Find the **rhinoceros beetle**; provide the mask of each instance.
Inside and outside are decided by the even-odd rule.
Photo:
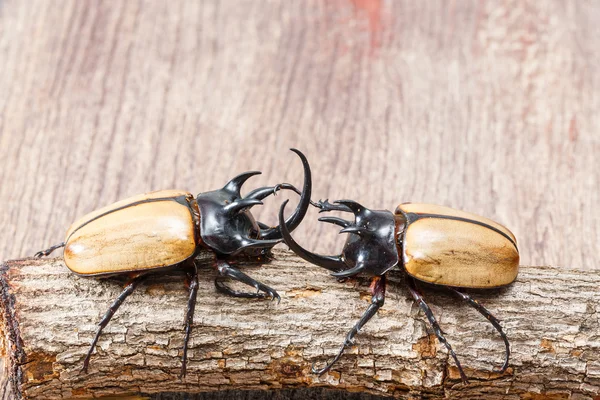
[[[505,361],[499,372],[504,372],[508,366],[510,351],[509,342],[498,321],[489,311],[459,288],[495,288],[510,284],[516,279],[519,263],[519,253],[514,235],[505,227],[491,220],[472,214],[445,207],[427,204],[400,204],[394,213],[386,210],[371,210],[352,200],[339,200],[332,204],[325,200],[317,204],[321,212],[340,211],[354,214],[354,222],[335,217],[321,217],[320,221],[342,226],[340,232],[349,234],[340,256],[326,256],[313,253],[300,246],[292,237],[288,229],[283,225],[281,230],[285,243],[298,255],[307,261],[331,271],[334,277],[345,278],[364,273],[373,276],[371,304],[347,335],[337,355],[321,369],[312,368],[313,373],[322,374],[328,371],[341,356],[347,346],[351,345],[355,336],[385,302],[386,273],[395,268],[402,268],[407,274],[408,290],[426,316],[440,342],[444,344],[456,363],[462,380],[467,383],[467,378],[455,353],[445,338],[431,310],[417,287],[417,280],[446,287],[486,317],[500,334],[505,344]],[[279,221],[282,225],[286,201],[280,208]]]
[[[64,247],[64,258],[66,266],[79,276],[104,277],[124,274],[129,280],[124,289],[99,322],[97,331],[84,360],[82,370],[87,371],[92,353],[100,335],[122,303],[149,274],[163,272],[179,268],[186,269],[190,281],[182,359],[181,376],[186,373],[188,343],[192,326],[198,286],[198,270],[195,260],[201,251],[207,250],[213,253],[215,266],[219,275],[215,280],[215,286],[221,292],[236,297],[281,299],[275,290],[245,274],[230,264],[242,256],[260,260],[269,253],[271,248],[282,241],[281,226],[271,227],[256,221],[250,211],[253,206],[262,205],[262,200],[282,189],[291,190],[301,195],[298,205],[293,215],[284,222],[286,232],[295,229],[305,216],[311,197],[311,172],[307,159],[299,150],[290,149],[300,157],[304,170],[303,192],[286,183],[255,189],[242,198],[240,191],[247,179],[261,173],[257,171],[247,172],[234,177],[222,188],[194,196],[186,191],[164,190],[131,197],[90,213],[73,223],[67,232],[65,241],[48,249],[36,253],[35,257],[47,256],[55,250]],[[232,290],[224,282],[228,277],[258,289],[257,293],[248,293]]]

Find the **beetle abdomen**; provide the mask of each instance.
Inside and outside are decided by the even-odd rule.
[[[411,276],[430,283],[459,287],[486,288],[502,286],[511,283],[517,276],[519,261],[519,255],[514,235],[505,227],[491,220],[472,214],[445,207],[425,204],[402,204],[396,209],[396,213],[404,215],[406,219],[406,225],[402,238],[402,247],[404,267]]]
[[[195,204],[190,203],[194,196],[186,192],[168,190],[141,195],[118,202],[86,215],[71,226],[68,230],[64,255],[66,265],[74,272],[83,275],[106,275],[130,271],[140,271],[173,265],[188,259],[196,252],[196,224],[193,215]]]

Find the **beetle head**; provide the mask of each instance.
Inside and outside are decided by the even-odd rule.
[[[200,233],[204,244],[219,255],[233,255],[243,252],[255,255],[263,253],[282,241],[281,226],[269,227],[256,221],[249,209],[256,205],[263,205],[262,200],[282,189],[290,189],[302,195],[293,215],[283,223],[288,231],[296,228],[304,217],[310,203],[311,187],[311,171],[305,156],[298,150],[292,149],[300,158],[304,167],[304,183],[302,192],[289,184],[285,183],[270,187],[264,187],[253,190],[244,197],[241,196],[241,187],[251,177],[262,173],[258,171],[246,172],[235,177],[220,189],[199,194],[196,199],[200,212]]]
[[[323,222],[333,223],[342,227],[339,233],[349,233],[348,237],[342,251],[339,256],[325,256],[310,252],[299,245],[291,236],[290,232],[282,228],[284,240],[293,251],[305,260],[333,271],[332,275],[338,277],[350,277],[362,272],[366,272],[375,275],[381,275],[398,264],[399,256],[395,241],[395,218],[391,212],[384,210],[371,210],[352,200],[340,200],[331,204],[327,202],[319,202],[318,206],[322,212],[329,211],[344,211],[353,213],[355,217],[354,222],[335,217],[325,217],[318,219]],[[281,207],[279,215],[280,222],[283,218],[285,204]]]

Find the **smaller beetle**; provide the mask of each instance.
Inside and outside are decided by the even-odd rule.
[[[198,284],[198,270],[195,259],[203,249],[214,253],[215,265],[219,275],[215,280],[215,286],[221,292],[236,297],[281,299],[276,291],[264,284],[255,280],[232,266],[231,262],[240,257],[248,257],[259,261],[268,254],[271,248],[282,241],[281,226],[271,227],[256,221],[249,210],[253,206],[262,204],[262,200],[282,189],[291,190],[301,195],[298,205],[293,215],[284,223],[286,232],[295,229],[304,217],[310,203],[311,189],[311,171],[306,157],[298,150],[290,149],[300,157],[304,170],[304,183],[302,192],[287,183],[255,189],[242,198],[240,191],[245,180],[261,172],[255,171],[243,173],[230,180],[223,188],[200,194],[195,198],[190,192],[172,190],[164,190],[131,197],[90,213],[73,223],[67,232],[65,241],[46,250],[36,253],[35,257],[47,256],[58,248],[65,247],[64,258],[66,266],[80,276],[102,277],[125,275],[129,277],[128,283],[101,320],[83,364],[82,370],[87,371],[91,356],[102,331],[107,325],[118,308],[148,274],[183,268],[187,272],[190,283],[188,304],[186,313],[181,375],[186,375],[187,351],[194,314]],[[233,279],[254,287],[259,292],[249,293],[235,291],[224,284],[223,279]]]
[[[472,214],[445,207],[427,204],[400,204],[394,214],[386,210],[371,210],[352,200],[339,200],[332,204],[325,200],[315,205],[323,212],[333,211],[352,212],[356,218],[354,222],[335,217],[323,217],[318,220],[342,226],[340,233],[350,233],[340,256],[325,256],[312,253],[300,246],[292,237],[289,231],[282,225],[283,238],[292,251],[307,261],[333,271],[332,275],[338,278],[352,277],[362,272],[374,276],[371,286],[373,296],[370,306],[350,331],[336,356],[322,369],[311,368],[313,373],[322,374],[329,370],[353,341],[354,337],[384,303],[386,286],[386,272],[399,266],[406,271],[409,292],[424,312],[440,342],[448,349],[456,364],[463,382],[467,382],[467,378],[459,361],[450,344],[446,340],[433,314],[416,285],[417,280],[446,287],[486,317],[500,334],[505,344],[505,361],[499,372],[503,373],[508,367],[510,351],[509,342],[498,321],[489,311],[458,288],[495,288],[507,285],[515,280],[518,272],[519,256],[515,237],[507,228],[491,220]],[[286,202],[282,204],[279,214],[279,222],[283,221]]]

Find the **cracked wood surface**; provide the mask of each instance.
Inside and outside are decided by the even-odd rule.
[[[214,272],[208,262],[202,264],[199,295],[191,344],[187,378],[178,380],[180,348],[183,336],[182,324],[187,295],[182,273],[148,279],[123,305],[103,334],[87,375],[78,372],[98,321],[122,288],[118,281],[77,277],[66,268],[61,259],[25,259],[6,262],[0,275],[3,289],[3,332],[2,354],[8,357],[6,365],[17,388],[26,398],[60,398],[139,393],[219,391],[229,389],[262,390],[321,387],[400,397],[432,397],[538,398],[545,396],[582,399],[600,397],[600,276],[595,272],[548,267],[522,267],[517,281],[506,289],[470,292],[500,318],[512,345],[511,367],[503,377],[492,372],[493,367],[501,365],[503,344],[489,323],[476,312],[447,293],[421,286],[472,382],[468,385],[459,384],[457,371],[444,350],[426,328],[425,319],[404,287],[401,272],[391,273],[385,305],[359,335],[354,345],[329,374],[319,377],[309,374],[311,362],[322,363],[337,350],[346,333],[369,304],[368,278],[339,283],[322,269],[308,264],[284,250],[275,250],[273,261],[260,267],[241,266],[248,274],[277,289],[282,296],[281,304],[230,298],[215,292],[213,284]]]

